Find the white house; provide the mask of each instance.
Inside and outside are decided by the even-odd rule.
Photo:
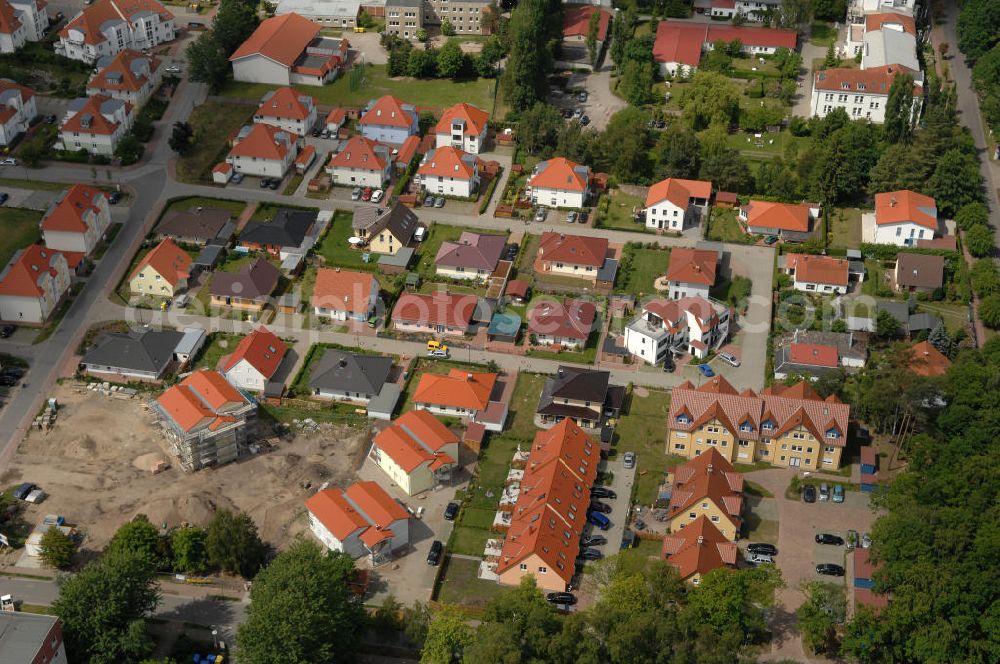
[[[0,321],[19,324],[41,325],[49,318],[70,286],[71,276],[66,257],[60,252],[52,250],[40,244],[34,244],[17,252],[0,274]]]
[[[482,234],[464,230],[457,241],[445,240],[441,245],[434,260],[436,274],[445,278],[485,281],[495,270],[502,254],[506,241],[506,236],[500,235]]]
[[[159,85],[162,77],[162,69],[160,60],[130,49],[125,49],[113,56],[104,56],[96,63],[100,69],[89,81],[87,87],[87,95],[104,95],[130,103],[136,106],[143,106]]]
[[[289,87],[283,87],[265,94],[254,116],[254,122],[267,124],[304,137],[316,125],[317,117],[317,102],[315,97],[299,93]]]
[[[35,94],[32,89],[7,79],[0,79],[0,146],[8,146],[21,134],[26,132],[31,123],[38,115]]]
[[[660,364],[667,356],[668,351],[687,352],[697,358],[704,358],[709,350],[719,348],[728,337],[730,317],[730,310],[725,305],[699,297],[690,297],[677,300],[653,300],[644,305],[640,314],[627,325],[625,332],[625,346],[631,354],[650,364]]]
[[[45,10],[46,4],[45,0],[0,0],[0,53],[11,53],[23,46],[27,42],[34,42],[41,41],[48,26],[48,16]]]
[[[41,228],[46,246],[57,251],[78,252],[89,255],[101,240],[111,223],[111,218],[108,197],[103,191],[86,185],[76,184],[63,193],[50,207],[41,221]]]
[[[283,178],[293,164],[299,148],[298,138],[286,131],[270,125],[256,123],[242,127],[226,159],[236,172],[254,176]]]
[[[368,456],[402,491],[411,496],[430,489],[450,479],[453,469],[458,466],[459,452],[459,438],[427,410],[407,411],[388,427],[376,435]]]
[[[334,184],[344,186],[366,186],[379,189],[390,179],[391,163],[389,148],[363,136],[355,135],[350,138],[338,154],[332,156],[325,169],[331,177]]]
[[[323,85],[335,79],[347,60],[349,42],[345,39],[325,37],[320,34],[321,26],[295,13],[283,13],[262,21],[255,31],[229,58],[233,68],[234,79],[238,81],[279,85]]]
[[[374,141],[395,144],[402,144],[408,136],[419,134],[419,119],[414,105],[410,104],[390,95],[386,95],[370,102],[357,123],[363,136]]]
[[[668,287],[668,295],[670,299],[678,300],[690,297],[708,298],[710,290],[715,283],[720,254],[716,251],[681,247],[675,247],[671,252],[666,276]]]
[[[409,543],[408,512],[374,481],[356,482],[346,489],[334,488],[321,490],[305,501],[309,516],[310,529],[323,545],[331,550],[345,553],[354,558],[369,556],[375,565],[390,561],[393,551],[406,547]]]
[[[175,37],[175,16],[155,0],[97,0],[73,18],[59,33],[59,41],[54,44],[56,53],[72,59],[93,63],[105,56],[111,56],[126,48],[138,51],[149,50],[162,43],[172,41]]]
[[[450,107],[444,111],[434,130],[435,135],[436,147],[453,147],[472,154],[477,154],[484,149],[487,135],[489,114],[474,106],[463,102]]]
[[[915,246],[920,239],[932,239],[939,230],[936,202],[933,198],[908,190],[875,194],[875,210],[873,224],[871,212],[864,215],[863,226],[865,233],[872,233],[863,240],[879,244],[889,244],[899,246]]]
[[[867,69],[834,68],[814,72],[811,99],[811,112],[813,116],[824,117],[837,108],[843,108],[851,118],[864,118],[878,124],[884,123],[889,93],[896,75],[911,74],[914,80],[913,99],[911,118],[919,117],[923,99],[922,75],[918,72],[895,64]]]
[[[341,128],[343,127],[347,119],[347,114],[345,109],[341,107],[334,107],[325,118],[325,129],[332,137],[336,137]]]
[[[275,375],[288,348],[283,341],[263,326],[242,339],[233,352],[220,359],[218,369],[233,386],[250,391],[263,392],[268,383]]]
[[[779,256],[779,268],[785,273],[792,277],[794,288],[799,291],[826,294],[846,294],[849,284],[849,260],[817,255],[790,253]]]
[[[533,203],[541,206],[557,208],[584,208],[590,189],[591,172],[590,167],[578,164],[562,157],[554,157],[536,165],[527,182],[526,189]]]
[[[350,271],[339,268],[320,268],[317,272],[311,302],[316,316],[330,320],[341,321],[353,320],[362,322],[366,321],[374,314],[379,292],[379,284],[372,273]]]
[[[478,159],[475,155],[450,146],[434,148],[427,153],[417,171],[418,182],[424,191],[466,198],[471,197],[477,192],[479,186]]]
[[[93,154],[112,155],[120,141],[131,128],[135,117],[133,104],[99,94],[84,98],[77,98],[70,102],[67,112],[60,126],[60,142],[63,149],[70,151],[85,150]]]
[[[711,197],[712,183],[707,181],[689,180],[677,178],[668,178],[653,185],[649,190],[645,203],[646,226],[651,229],[680,231],[697,222],[699,214],[708,204]]]

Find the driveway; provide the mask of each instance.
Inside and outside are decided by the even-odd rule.
[[[815,45],[810,42],[810,35],[807,31],[800,39],[802,44],[801,53],[803,62],[799,77],[797,82],[799,86],[796,94],[793,98],[793,104],[792,115],[807,118],[811,117],[812,67],[813,60],[817,58],[825,58],[828,48]],[[842,43],[843,27],[838,33],[836,43]]]
[[[612,523],[607,531],[602,531],[594,526],[588,525],[584,536],[595,535],[604,536],[607,540],[607,544],[591,547],[597,549],[606,557],[613,555],[619,551],[628,522],[630,503],[630,498],[635,479],[636,468],[627,470],[623,467],[622,460],[617,460],[603,462],[599,469],[603,472],[607,471],[613,473],[613,481],[604,485],[613,490],[617,497],[613,499],[595,499],[612,507],[612,512],[606,515]]]
[[[591,120],[590,127],[602,131],[607,125],[612,115],[627,106],[626,102],[612,93],[611,86],[610,65],[605,64],[601,70],[587,74],[575,74],[571,75],[567,84],[568,89],[584,88],[588,94],[587,102],[579,102],[574,98],[568,95],[561,98],[563,105],[572,108],[580,107]]]
[[[344,34],[351,46],[351,50],[358,50],[358,59],[363,58],[365,62],[371,64],[382,65],[387,63],[388,54],[379,43],[380,39],[378,34],[373,32],[366,32],[364,33],[356,33]]]
[[[60,192],[56,191],[42,190],[37,190],[5,186],[2,191],[10,196],[4,206],[24,208],[41,211],[47,210],[51,203]]]

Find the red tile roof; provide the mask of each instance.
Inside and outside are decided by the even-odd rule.
[[[316,98],[299,92],[290,87],[285,86],[274,90],[272,94],[261,102],[255,115],[270,118],[298,120],[306,120],[315,111],[317,104]]]
[[[917,73],[906,67],[899,65],[887,65],[865,69],[834,68],[817,71],[814,75],[814,87],[818,90],[842,92],[862,92],[868,94],[879,94],[888,96],[893,80],[897,75]],[[923,92],[921,86],[914,84],[913,96],[922,96]]]
[[[148,266],[153,268],[159,275],[173,287],[177,286],[180,281],[188,278],[193,259],[170,238],[164,238],[158,245],[141,259],[129,277],[129,281]]]
[[[341,107],[335,107],[330,111],[325,120],[326,124],[332,124],[341,125],[345,122],[347,117],[346,110]]]
[[[549,160],[541,162],[536,166],[533,175],[528,179],[527,186],[534,188],[540,188],[578,192],[582,192],[587,189],[590,177],[590,168],[576,163],[562,157],[555,157]]]
[[[332,168],[351,168],[359,170],[366,170],[376,172],[384,170],[386,166],[386,162],[376,149],[379,143],[360,135],[355,135],[350,138],[340,152],[331,157],[328,166]]]
[[[307,167],[311,162],[315,155],[316,151],[313,145],[307,144],[302,149],[296,158],[294,163],[298,166]]]
[[[813,206],[807,203],[793,204],[751,200],[749,204],[741,208],[747,212],[747,225],[752,227],[765,228],[774,228],[785,231],[808,232],[810,227],[810,210]]]
[[[797,36],[795,31],[757,27],[720,25],[673,21],[661,21],[658,26],[653,51],[654,59],[658,62],[675,62],[694,67],[698,66],[704,45],[720,41],[730,42],[738,39],[745,47],[759,46],[771,48],[784,47],[794,51],[797,44]]]
[[[794,51],[797,45],[797,34],[795,30],[779,29],[750,26],[735,26],[724,24],[709,24],[706,43],[713,44],[718,41],[731,42],[738,39],[745,47],[751,46],[780,48],[784,47]]]
[[[413,106],[391,95],[385,95],[377,100],[369,110],[359,120],[360,125],[392,126],[402,128],[409,128],[413,123],[416,111]]]
[[[434,134],[451,134],[451,125],[453,121],[458,120],[465,122],[463,132],[465,136],[480,136],[487,126],[489,117],[488,113],[470,104],[462,102],[450,107],[444,111],[434,130]]]
[[[474,373],[452,368],[447,375],[424,373],[421,377],[413,396],[414,403],[464,408],[479,411],[485,410],[488,404],[497,379],[497,373]]]
[[[407,411],[374,438],[374,444],[408,474],[424,463],[435,465],[455,464],[457,460],[442,451],[447,445],[459,443],[458,437],[427,410]]]
[[[38,285],[43,271],[54,277],[59,273],[53,266],[58,257],[65,254],[50,249],[40,244],[33,244],[21,250],[14,256],[0,279],[0,295],[35,297],[41,296],[45,291]]]
[[[878,193],[875,197],[876,224],[881,225],[908,222],[912,222],[933,230],[937,230],[937,212],[935,199],[910,190],[902,190],[892,192]]]
[[[442,291],[431,294],[404,293],[398,299],[393,309],[391,318],[394,323],[416,323],[424,325],[466,329],[469,325],[478,303],[478,297],[468,294],[449,294]]]
[[[60,37],[68,38],[71,30],[78,30],[84,33],[84,42],[92,46],[108,41],[101,29],[105,22],[127,20],[131,23],[131,18],[141,12],[149,12],[159,15],[161,21],[173,20],[174,15],[164,8],[164,6],[155,0],[98,0],[88,7],[85,7],[80,15],[70,21],[59,33]]]
[[[230,61],[258,54],[287,67],[292,67],[307,46],[320,32],[320,26],[295,13],[289,13],[264,20],[253,33],[230,57]]]
[[[220,361],[219,366],[220,371],[227,372],[234,368],[240,361],[244,360],[253,367],[268,381],[272,378],[280,365],[287,350],[287,344],[261,324],[255,331],[243,338],[232,353],[223,357]]]
[[[732,567],[736,565],[738,548],[736,544],[726,539],[704,514],[675,533],[669,534],[664,538],[661,550],[661,557],[671,563],[677,570],[680,577],[685,580],[696,574],[702,575],[722,567]]]
[[[157,400],[162,410],[170,417],[180,430],[189,432],[198,427],[205,425],[214,430],[223,424],[235,421],[231,415],[222,414],[222,409],[232,405],[246,403],[246,399],[216,371],[200,370],[191,374],[180,383],[166,390]]]
[[[516,297],[523,298],[527,296],[529,285],[527,281],[518,279],[513,279],[508,281],[505,290],[505,294],[511,297]]]
[[[912,348],[912,358],[909,367],[912,372],[925,377],[940,376],[946,374],[951,365],[951,360],[943,354],[927,341],[916,343]]]
[[[700,454],[690,461],[674,469],[674,484],[668,508],[668,517],[672,519],[683,514],[695,504],[710,499],[733,523],[737,532],[740,527],[744,500],[742,495],[744,483],[743,478],[717,450],[710,448],[707,452]]]
[[[332,488],[318,492],[305,501],[305,506],[327,529],[333,536],[342,542],[356,533],[369,548],[378,541],[394,535],[390,528],[395,521],[408,519],[407,511],[374,481],[356,482],[346,489]]]
[[[411,162],[418,152],[421,145],[421,137],[418,135],[411,135],[406,138],[403,143],[399,146],[398,151],[394,159],[395,163],[403,167],[407,166]]]
[[[898,25],[902,27],[902,31],[911,35],[917,36],[915,21],[913,17],[908,15],[892,12],[871,13],[865,16],[865,32],[883,29],[887,25]]]
[[[545,232],[542,236],[539,247],[538,254],[539,259],[546,262],[560,262],[575,265],[591,266],[598,269],[602,266],[607,255],[609,243],[607,239],[597,237],[566,234],[554,232]]]
[[[707,200],[711,198],[712,183],[708,181],[691,180],[676,178],[667,178],[656,183],[649,189],[645,203],[645,207],[650,207],[665,200],[669,201],[678,207],[686,210],[692,197]]]
[[[714,285],[716,278],[716,271],[719,254],[713,250],[705,250],[683,247],[675,247],[671,251],[666,277],[668,281],[700,284],[710,286]]]
[[[855,601],[857,605],[867,606],[873,608],[876,612],[887,607],[889,603],[889,599],[886,595],[876,594],[871,589],[863,588],[854,588]]]
[[[836,368],[839,363],[838,349],[834,346],[806,343],[792,343],[789,347],[789,361],[794,364],[806,366]]]
[[[528,329],[530,334],[545,335],[575,339],[582,342],[586,341],[593,330],[597,309],[593,302],[583,300],[572,299],[559,302],[545,301],[537,303],[528,313]]]
[[[872,579],[875,571],[881,567],[881,564],[874,564],[871,560],[871,549],[859,547],[855,548],[853,555],[854,571],[854,577],[857,579]]]
[[[477,160],[475,156],[450,146],[436,148],[428,152],[417,172],[422,176],[437,177],[449,177],[461,180],[471,180],[476,174]]]
[[[13,6],[4,0],[0,0],[0,34],[12,34],[22,27],[22,24],[13,8]]]
[[[283,161],[288,154],[293,148],[294,140],[288,132],[275,126],[262,123],[250,124],[248,132],[242,139],[238,139],[230,150],[229,155],[262,159]]]
[[[589,34],[589,26],[592,14],[596,11],[600,12],[600,17],[597,40],[602,42],[606,39],[608,28],[611,18],[611,12],[591,5],[579,5],[577,6],[566,6],[563,11],[563,37],[569,37],[578,36],[586,38]]]
[[[795,271],[794,278],[796,282],[814,283],[838,286],[847,286],[849,282],[849,261],[832,257],[817,255],[791,253],[786,255],[786,269]]]
[[[77,132],[83,134],[104,135],[111,136],[121,124],[116,121],[109,121],[101,112],[102,106],[107,102],[122,103],[125,107],[125,115],[131,114],[133,106],[127,102],[119,102],[106,95],[100,94],[95,94],[90,96],[81,108],[60,126],[60,132]],[[88,128],[83,126],[83,121],[85,117],[90,120]]]
[[[96,215],[101,213],[100,202],[107,197],[101,190],[82,184],[72,185],[48,212],[41,222],[41,230],[46,231],[57,231],[81,233],[86,233],[89,228],[85,219],[87,212],[91,212]]]
[[[131,49],[124,49],[114,56],[112,61],[91,78],[88,84],[88,89],[95,89],[130,92],[137,92],[150,80],[150,76],[157,71],[161,63],[159,59],[150,57]],[[148,61],[149,76],[142,70],[141,66],[132,67],[138,61]]]
[[[20,93],[21,101],[25,103],[29,100],[34,97],[35,93],[31,88],[17,83],[11,80],[0,78],[0,94],[13,90],[17,90]],[[0,123],[5,122],[16,113],[13,108],[5,105],[0,105]]]
[[[368,315],[370,295],[376,283],[375,277],[370,273],[328,268],[320,268],[317,272],[311,303],[315,306],[357,314]]]

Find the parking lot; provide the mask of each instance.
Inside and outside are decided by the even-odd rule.
[[[616,493],[616,499],[604,498],[595,500],[608,505],[612,508],[611,512],[606,514],[611,524],[607,531],[603,531],[592,525],[588,525],[584,537],[600,535],[606,538],[608,543],[591,547],[601,552],[604,558],[613,555],[619,551],[628,522],[630,506],[630,498],[635,479],[636,468],[625,469],[620,458],[616,460],[602,462],[598,469],[602,472],[611,472],[613,476],[612,481],[602,484]]]

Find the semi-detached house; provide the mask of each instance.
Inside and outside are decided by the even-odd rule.
[[[39,244],[35,244],[18,251],[0,274],[0,321],[18,324],[41,325],[46,321],[58,305],[69,288],[71,279],[70,269],[64,254]]]
[[[409,515],[404,507],[375,482],[365,481],[356,483],[344,489],[332,488],[321,490],[304,502],[309,514],[310,529],[320,542],[330,550],[344,553],[354,558],[367,557],[373,566],[389,562],[393,552],[406,547],[409,543]]]
[[[114,56],[103,56],[97,63],[99,70],[89,81],[87,87],[87,95],[104,95],[130,103],[137,107],[144,105],[160,84],[162,73],[161,61],[131,49],[124,49]]]
[[[111,222],[111,216],[108,197],[103,191],[86,185],[76,184],[64,192],[50,207],[43,218],[40,225],[45,245],[51,249],[67,252],[77,252],[88,255],[94,250],[103,237]]]
[[[175,16],[155,0],[96,0],[73,18],[68,23],[59,33],[59,40],[54,44],[56,54],[93,64],[102,57],[114,55],[125,48],[140,51],[151,49],[162,43],[172,41],[175,37]]]
[[[85,150],[93,154],[111,156],[124,136],[132,127],[135,117],[133,104],[101,94],[96,94],[89,97],[75,99],[71,102],[60,126],[60,142],[63,149],[70,151]]]
[[[667,523],[669,532],[676,533],[689,526],[700,516],[705,516],[728,540],[737,540],[742,524],[742,514],[745,506],[743,492],[744,484],[743,477],[718,450],[712,448],[685,463],[668,470],[667,483],[671,485],[671,494],[667,510]]]
[[[293,89],[286,86],[269,92],[264,95],[253,119],[255,123],[262,123],[270,125],[300,136],[305,136],[315,126],[317,119],[317,102],[314,96],[299,93]]]
[[[0,53],[11,53],[21,48],[27,42],[34,42],[41,41],[49,24],[48,14],[45,9],[47,5],[46,0],[0,0]]]
[[[34,90],[10,80],[0,78],[0,146],[8,146],[19,136],[26,132],[31,123],[38,115]]]
[[[368,456],[404,492],[410,496],[426,491],[449,480],[458,463],[459,455],[459,438],[427,410],[414,410],[405,413],[376,435]]]
[[[335,185],[381,188],[390,180],[391,166],[390,152],[387,147],[363,136],[355,135],[350,138],[339,152],[332,156],[325,169]]]
[[[689,180],[677,178],[668,178],[655,184],[649,189],[645,203],[646,226],[651,229],[680,231],[697,223],[701,212],[708,205],[712,191],[712,183],[708,181]]]
[[[335,79],[347,61],[349,45],[347,40],[321,36],[321,26],[293,12],[272,17],[262,21],[255,31],[229,58],[233,68],[234,79],[239,81],[277,85],[322,85]]]

